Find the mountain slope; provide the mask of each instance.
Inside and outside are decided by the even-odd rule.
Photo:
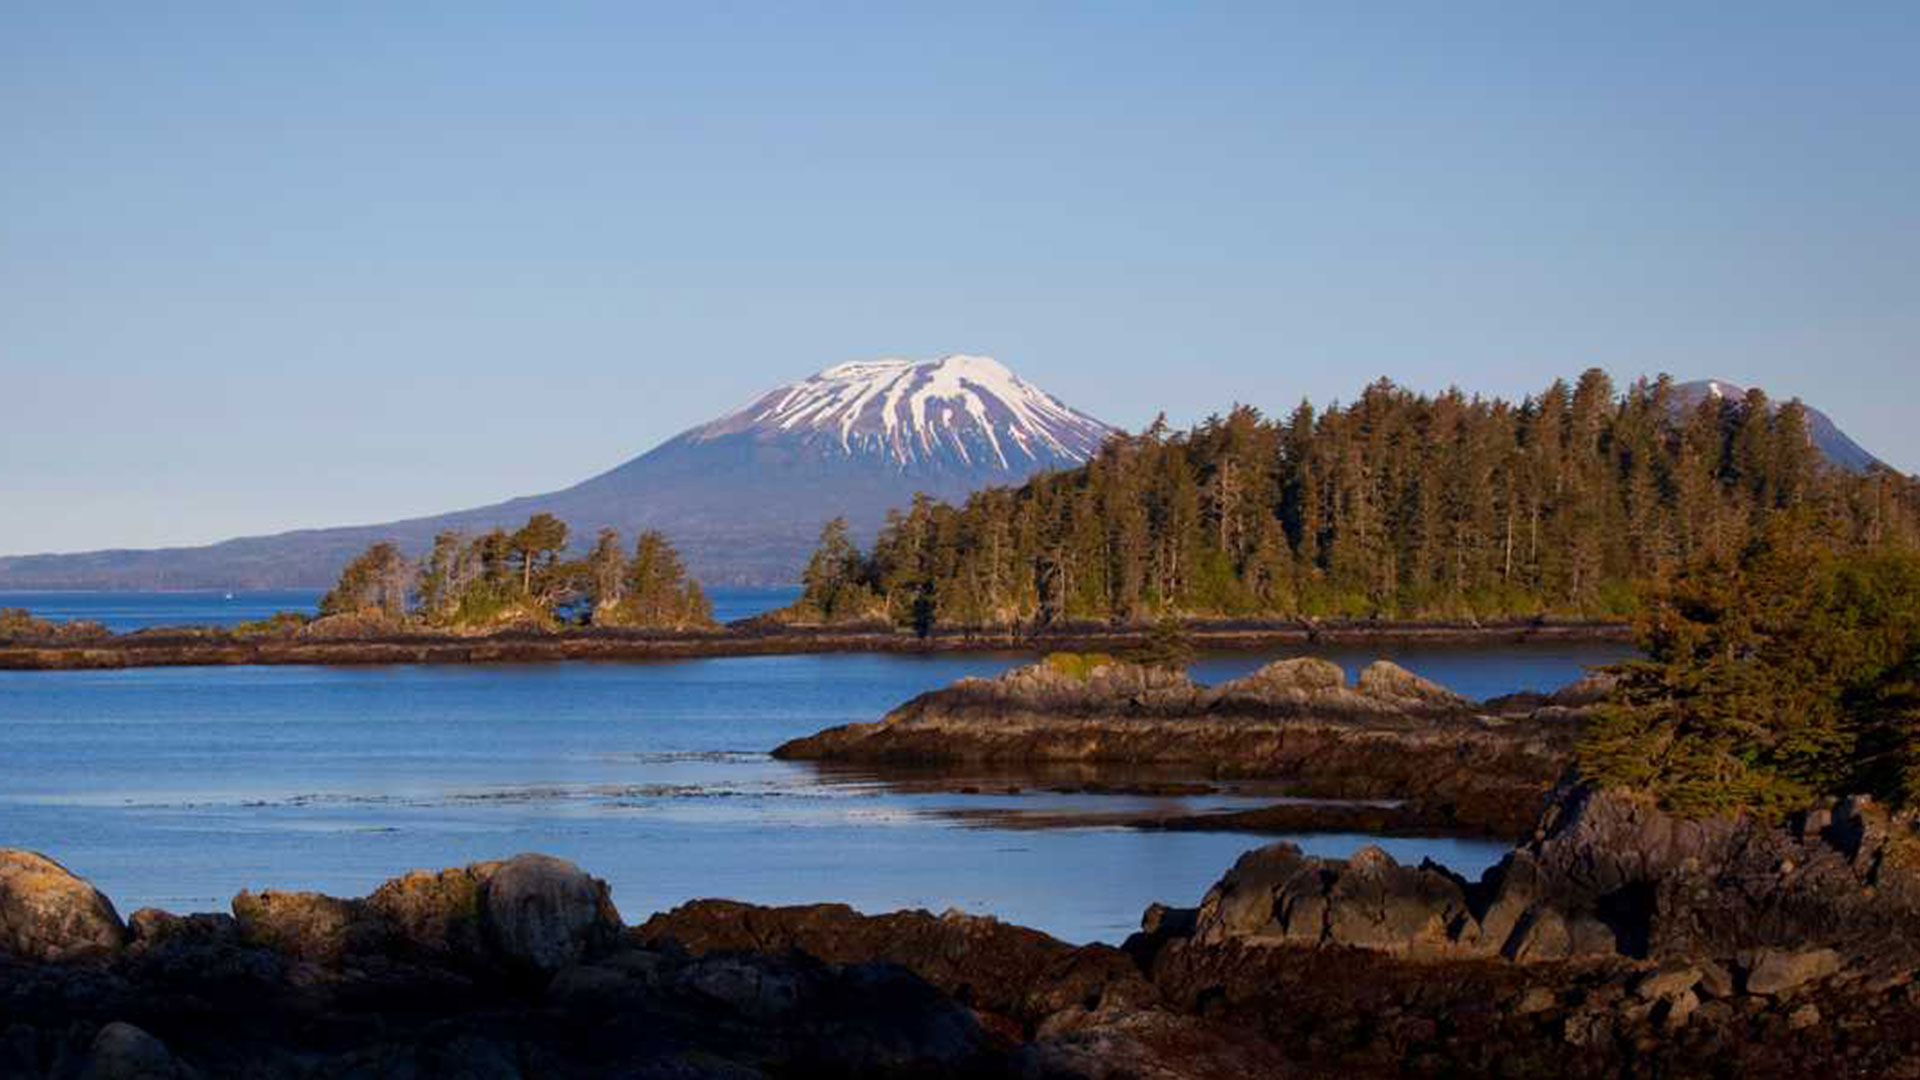
[[[1854,473],[1863,473],[1882,462],[1847,435],[1823,412],[1807,406],[1808,431],[1813,444],[1833,464]],[[1747,394],[1748,389],[1723,379],[1706,379],[1679,384],[1674,388],[1680,408],[1692,410],[1709,397],[1739,399]]]
[[[983,487],[1021,482],[1038,472],[1085,462],[1114,428],[1066,406],[990,358],[958,355],[927,362],[885,360],[841,365],[773,391],[733,414],[689,430],[635,459],[564,490],[447,514],[382,524],[311,530],[240,539],[203,547],[0,558],[0,588],[248,588],[328,585],[344,563],[374,541],[394,540],[413,553],[424,549],[437,532],[454,527],[471,533],[520,525],[532,512],[549,511],[573,525],[576,542],[589,542],[600,527],[618,527],[629,540],[642,528],[660,528],[681,548],[693,573],[710,583],[766,583],[794,581],[825,519],[845,515],[862,536],[875,532],[888,509],[906,505],[917,491],[955,500]]]

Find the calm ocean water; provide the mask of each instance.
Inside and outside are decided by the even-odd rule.
[[[1150,901],[1190,903],[1258,838],[1233,834],[1141,833],[1105,827],[1041,831],[979,826],[977,812],[1152,810],[1162,814],[1248,804],[1233,792],[1173,800],[1049,793],[973,795],[904,790],[767,757],[768,749],[831,724],[876,718],[905,699],[964,675],[991,675],[1027,659],[1003,653],[925,657],[858,655],[735,658],[651,663],[369,668],[200,668],[91,672],[0,672],[0,845],[44,850],[95,881],[122,909],[221,910],[240,888],[278,887],[360,895],[397,873],[537,850],[569,857],[610,882],[629,921],[700,896],[768,903],[844,901],[871,912],[916,907],[990,913],[1074,940],[1121,940]],[[1476,696],[1559,685],[1622,653],[1609,645],[1398,650],[1401,663]],[[1392,839],[1381,844],[1405,861],[1429,856],[1471,875],[1500,856],[1500,844]],[[1273,654],[1207,657],[1195,670],[1207,682],[1246,672]],[[1343,856],[1367,838],[1323,835],[1300,841],[1310,851]],[[1375,653],[1345,649],[1327,655],[1354,668]],[[126,617],[138,617],[145,600],[121,603]]]

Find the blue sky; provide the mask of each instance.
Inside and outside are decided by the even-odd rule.
[[[1920,346],[1920,4],[1883,4],[767,4],[106,4],[0,1],[0,553],[164,544],[433,512],[566,485],[821,366],[876,356],[988,352],[1079,408],[1132,427],[1163,411],[1180,424],[1245,400],[1272,411],[1352,396],[1372,377],[1516,397],[1583,369],[1729,379],[1808,399],[1897,467],[1920,470],[1914,413]]]

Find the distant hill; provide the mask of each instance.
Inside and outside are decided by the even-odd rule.
[[[295,531],[199,547],[0,557],[0,588],[255,588],[329,585],[346,562],[376,540],[394,540],[411,552],[423,551],[437,532],[454,527],[472,533],[522,524],[532,512],[549,511],[571,524],[577,541],[588,542],[601,527],[615,527],[630,539],[642,528],[660,528],[681,548],[693,573],[711,585],[794,582],[825,520],[845,515],[863,538],[875,533],[888,509],[907,505],[917,491],[955,500],[986,486],[1021,483],[1036,473],[1082,464],[1114,428],[1064,404],[989,357],[955,355],[928,362],[885,360],[840,365],[772,391],[734,413],[692,429],[617,467],[564,490],[446,514],[381,524]]]
[[[1851,472],[1864,473],[1874,466],[1885,464],[1847,435],[1824,413],[1809,406],[1807,410],[1809,434],[1814,444],[1830,462]],[[1708,379],[1679,384],[1675,388],[1679,404],[1686,409],[1696,408],[1701,401],[1710,397],[1740,399],[1745,397],[1748,389],[1726,380]]]

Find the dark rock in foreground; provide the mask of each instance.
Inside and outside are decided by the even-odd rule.
[[[1920,1077],[1920,988],[1916,990],[1920,822],[1853,799],[1777,828],[1746,820],[1676,821],[1628,795],[1565,791],[1538,836],[1477,883],[1432,866],[1404,867],[1371,848],[1346,861],[1308,858],[1284,844],[1251,851],[1193,908],[1151,907],[1125,947],[1075,946],[988,917],[904,912],[868,917],[838,904],[773,909],[722,901],[695,901],[627,930],[613,920],[604,886],[573,865],[538,855],[395,879],[362,900],[277,892],[242,893],[231,916],[136,912],[124,930],[91,887],[33,855],[0,851],[0,865],[29,867],[37,886],[0,892],[0,926],[44,928],[0,941],[0,1075],[11,1077],[655,1077],[974,1076],[1207,1078],[1430,1075],[1609,1077],[1626,1075]]]
[[[1085,670],[1060,659],[1023,667],[994,679],[969,679],[913,699],[877,723],[846,724],[780,746],[774,756],[790,759],[904,765],[935,763],[1080,763],[1183,765],[1211,779],[1288,779],[1295,794],[1334,799],[1405,800],[1411,807],[1394,818],[1409,832],[1486,832],[1512,838],[1530,832],[1546,796],[1570,760],[1576,719],[1591,700],[1585,685],[1569,689],[1568,695],[1478,704],[1383,660],[1367,667],[1350,686],[1342,669],[1321,659],[1277,661],[1243,678],[1207,688],[1176,672],[1101,659]],[[1154,823],[1167,827],[1205,827],[1207,820]],[[1290,824],[1305,812],[1275,810]]]

